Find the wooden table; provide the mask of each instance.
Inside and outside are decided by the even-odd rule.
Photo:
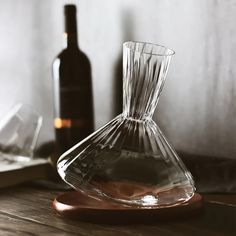
[[[30,185],[24,185],[22,186],[0,189],[0,236],[23,235],[58,235],[105,236],[141,236],[145,235],[149,236],[193,236],[198,235],[205,236],[221,236],[225,235],[236,236],[236,195],[204,195],[205,203],[205,211],[195,217],[186,219],[181,219],[174,221],[158,221],[151,224],[138,224],[116,225],[100,224],[64,219],[57,216],[51,207],[53,199],[61,192]]]

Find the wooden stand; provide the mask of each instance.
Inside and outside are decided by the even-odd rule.
[[[203,204],[201,195],[196,193],[189,201],[182,204],[169,207],[155,208],[147,208],[127,207],[107,201],[103,200],[99,200],[86,196],[78,192],[74,191],[72,192],[68,192],[58,196],[53,202],[53,207],[59,216],[69,218],[99,223],[110,223],[114,224],[135,223],[149,223],[158,221],[163,220],[174,220],[185,217],[189,217],[199,213],[202,208]]]

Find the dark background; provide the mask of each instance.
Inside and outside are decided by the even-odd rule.
[[[121,100],[120,96],[122,43],[129,40],[147,41],[162,44],[175,50],[176,54],[173,59],[167,77],[167,81],[154,118],[176,149],[189,153],[236,158],[236,68],[235,64],[236,58],[236,0],[221,1],[213,0],[145,0],[87,0],[73,1],[51,0],[0,0],[0,118],[18,101],[33,105],[44,117],[44,123],[40,138],[40,143],[53,139],[53,113],[51,64],[55,56],[62,48],[63,16],[63,4],[68,3],[75,3],[78,7],[79,43],[81,49],[89,56],[92,66],[96,128],[100,127],[116,115],[119,111]]]

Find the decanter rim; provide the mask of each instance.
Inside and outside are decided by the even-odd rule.
[[[156,56],[173,56],[175,53],[175,51],[165,46],[159,44],[146,42],[140,41],[127,41],[123,43],[123,47],[127,48],[127,49],[137,53],[146,54]],[[165,49],[167,51],[164,53],[157,53],[141,51],[134,49],[129,46],[130,43],[138,43],[143,44],[150,45],[161,48]]]

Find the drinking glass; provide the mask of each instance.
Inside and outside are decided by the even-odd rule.
[[[37,113],[33,108],[25,104],[19,103],[13,107],[3,118],[0,122],[0,160],[4,160],[8,162],[18,162],[31,160],[34,156],[34,152],[39,134],[42,124],[42,120],[43,120],[42,116]]]

